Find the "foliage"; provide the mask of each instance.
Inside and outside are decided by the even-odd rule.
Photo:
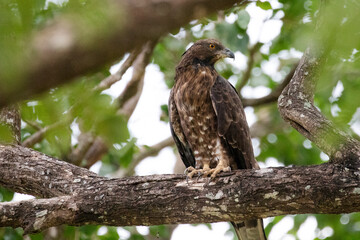
[[[239,57],[245,60],[252,57],[254,62],[249,70],[245,64],[240,65],[233,62],[219,62],[216,67],[220,73],[234,84],[238,84],[243,80],[246,71],[250,70],[250,79],[240,93],[245,97],[258,97],[260,95],[249,96],[249,93],[272,92],[287,74],[308,46],[313,45],[325,50],[328,61],[322,65],[315,99],[315,103],[327,117],[352,134],[357,135],[348,127],[360,124],[359,102],[360,76],[360,30],[357,23],[359,4],[356,0],[336,1],[326,1],[325,6],[314,0],[298,1],[259,1],[243,6],[237,6],[207,18],[195,20],[161,39],[154,49],[153,61],[164,75],[164,81],[169,88],[173,85],[174,69],[182,54],[191,43],[201,38],[218,38]],[[45,94],[21,103],[22,122],[22,139],[25,140],[33,135],[37,130],[61,121],[61,123],[46,134],[43,139],[33,147],[37,150],[67,161],[69,153],[78,147],[77,137],[80,133],[90,133],[94,136],[101,136],[110,150],[102,158],[101,175],[110,175],[120,168],[126,169],[141,147],[129,132],[126,119],[118,114],[117,100],[105,93],[93,90],[102,79],[109,75],[109,65],[92,74],[82,77],[73,83],[53,89]],[[27,41],[32,32],[44,26],[54,18],[62,14],[73,14],[80,10],[86,14],[76,20],[85,21],[85,24],[105,32],[112,29],[103,29],[103,10],[100,4],[85,0],[79,1],[70,0],[61,4],[44,1],[3,0],[0,5],[0,77],[5,75],[17,79],[16,67],[22,66],[22,57],[26,52]],[[254,111],[254,120],[266,126],[254,142],[257,160],[265,164],[290,165],[304,165],[319,164],[328,160],[319,150],[295,130],[285,125],[274,104],[267,106],[249,107],[249,112]],[[58,228],[65,239],[123,239],[119,231],[126,232],[126,239],[170,239],[172,230],[166,226],[153,226],[148,228],[149,234],[142,234],[134,227],[121,228],[93,226],[78,227],[64,226]],[[317,221],[316,239],[358,239],[360,235],[360,215],[355,213],[342,215],[314,215]],[[310,215],[292,216],[294,224],[287,234],[299,240],[298,231]],[[0,232],[0,239],[22,239],[22,229],[2,228]],[[279,34],[270,39],[265,40],[259,35],[270,27],[275,32],[274,22],[281,24]],[[269,219],[266,230],[267,235],[282,220],[282,216]],[[13,193],[0,187],[0,201],[10,201],[13,197]],[[168,121],[168,108],[163,104],[159,118],[164,121]],[[1,140],[6,140],[7,129],[0,127]],[[31,235],[31,239],[44,239],[47,233]],[[261,47],[251,57],[250,50],[256,43]],[[16,87],[16,81],[3,84],[10,90]],[[323,230],[329,226],[333,231],[327,236]],[[250,33],[249,29],[263,28],[257,33]],[[95,36],[88,36],[84,29],[84,41]],[[258,27],[254,26],[257,18],[261,22]],[[262,18],[255,15],[260,14]]]

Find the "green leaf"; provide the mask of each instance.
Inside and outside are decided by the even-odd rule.
[[[103,116],[103,118],[99,119],[95,127],[95,134],[103,137],[109,144],[114,143],[118,143],[126,141],[130,136],[129,133],[127,126],[127,122],[124,117],[117,115],[110,115],[108,116]]]
[[[136,234],[132,234],[128,240],[145,240],[144,236],[143,236],[139,234],[135,233]]]
[[[223,44],[230,49],[234,51],[240,50],[243,53],[247,52],[248,48],[249,38],[245,31],[236,24],[230,24],[226,22],[221,22],[223,23],[217,23],[215,27],[216,35],[211,37],[219,38],[221,37]]]
[[[63,157],[64,156],[70,151],[71,143],[71,136],[72,132],[69,126],[70,125],[62,125],[50,131],[46,134],[45,139],[50,145],[51,153],[46,153],[49,154],[54,155],[59,157]]]
[[[119,239],[119,235],[118,235],[116,227],[107,227],[107,233],[103,235],[97,237],[101,240],[117,240]]]
[[[4,144],[13,142],[14,138],[10,127],[6,125],[2,124],[0,124],[0,143],[3,143]]]
[[[169,122],[169,114],[168,105],[166,104],[162,105],[161,106],[161,111],[160,120],[165,122]]]
[[[256,3],[256,7],[257,6],[263,9],[263,10],[267,10],[272,9],[271,4],[269,2],[265,1],[266,2],[257,1]]]
[[[6,228],[0,228],[0,239],[9,240],[23,240],[23,230],[20,228],[15,229],[8,227],[4,227]]]
[[[238,17],[237,21],[236,21],[239,27],[243,29],[246,29],[250,20],[250,16],[248,12],[246,10],[242,10],[238,12]]]
[[[160,225],[156,226],[151,226],[149,227],[149,231],[151,235],[161,239],[170,239],[171,235],[171,232],[169,231],[169,227],[165,225]]]
[[[2,202],[11,201],[13,198],[14,192],[11,191],[6,189],[7,188],[0,187],[0,202]]]
[[[102,165],[99,174],[103,176],[113,172],[120,168],[125,168],[129,165],[133,158],[133,156],[137,151],[138,153],[138,148],[136,145],[136,138],[132,138],[131,140],[124,144],[125,143],[119,144],[114,144],[114,148],[111,148],[108,152],[102,159]]]

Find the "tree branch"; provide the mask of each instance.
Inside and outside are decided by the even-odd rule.
[[[12,106],[0,108],[0,125],[4,125],[10,129],[11,133],[9,137],[11,139],[6,139],[7,140],[11,140],[11,143],[15,144],[19,144],[21,141],[21,120],[20,113],[19,109],[17,105],[12,105]],[[5,139],[2,139],[0,138],[0,142]],[[4,134],[2,131],[1,135]]]
[[[293,77],[288,85],[283,91],[278,100],[278,107],[281,115],[293,127],[303,135],[314,143],[324,152],[332,158],[332,161],[345,164],[349,167],[359,167],[360,151],[360,142],[337,128],[332,122],[325,118],[315,106],[313,102],[315,87],[318,77],[318,71],[319,67],[322,62],[322,58],[314,55],[314,51],[307,49],[302,57]]]
[[[261,218],[286,214],[321,213],[346,213],[360,211],[360,170],[346,168],[341,165],[327,164],[312,166],[270,168],[259,170],[241,170],[228,173],[208,184],[207,179],[191,180],[187,183],[184,175],[159,175],[113,179],[101,177],[85,169],[49,157],[41,153],[19,146],[0,146],[0,185],[12,190],[41,197],[54,197],[49,199],[36,199],[0,204],[0,226],[23,227],[26,233],[41,231],[49,227],[64,224],[75,225],[96,224],[120,226],[189,223],[205,223],[223,221],[238,221],[248,218]]]
[[[102,158],[102,156],[106,154],[108,151],[109,150],[108,147],[104,141],[101,137],[96,137],[89,149],[86,152],[86,153],[83,158],[85,164],[84,166],[85,168],[89,168]]]
[[[112,175],[115,177],[120,177],[132,176],[134,173],[135,167],[144,159],[148,157],[157,155],[160,151],[166,147],[174,145],[174,141],[172,137],[169,137],[154,145],[149,147],[143,147],[139,153],[134,156],[129,166],[125,169],[120,169]]]
[[[32,40],[24,39],[24,42],[30,42],[30,46],[26,47],[29,51],[24,53],[23,59],[13,63],[20,65],[14,68],[19,69],[15,87],[3,86],[15,79],[6,79],[7,75],[0,73],[0,107],[19,100],[27,98],[69,81],[74,78],[93,71],[116,60],[125,53],[142,45],[149,40],[154,40],[166,33],[182,26],[192,20],[200,18],[222,9],[228,8],[242,0],[225,0],[221,1],[205,0],[151,0],[147,1],[135,0],[109,0],[101,2],[101,9],[96,8],[101,12],[101,21],[97,21],[92,24],[82,18],[92,5],[77,9],[76,14],[65,14],[35,34]]]
[[[137,104],[142,92],[144,82],[144,78],[146,67],[148,64],[152,55],[155,46],[157,41],[149,41],[143,46],[141,51],[135,60],[133,66],[134,67],[132,77],[121,94],[117,100],[119,109],[118,113],[130,118]]]
[[[145,71],[146,67],[148,64],[152,55],[153,50],[156,44],[156,40],[145,43],[141,50],[131,53],[135,56],[135,60],[129,59],[134,57],[130,56],[120,68],[119,72],[120,76],[129,68],[129,64],[133,64],[133,73],[132,78],[118,99],[119,103],[118,107],[119,107],[118,113],[123,115],[128,118],[131,116],[136,106],[141,95]],[[79,139],[78,147],[75,147],[69,155],[69,161],[79,166],[83,166],[89,168],[99,160],[100,160],[102,156],[108,152],[108,147],[104,140],[100,137],[95,137],[88,133],[83,133]],[[110,82],[115,80],[116,76],[112,79],[104,79],[95,90],[100,90],[110,86],[114,82]]]
[[[247,218],[254,218],[274,216],[286,214],[317,213],[344,213],[360,211],[360,170],[342,168],[340,165],[324,164],[316,166],[284,168],[273,168],[258,170],[242,170],[228,173],[208,184],[206,179],[187,183],[184,175],[158,175],[117,179],[108,179],[73,165],[53,159],[35,151],[15,146],[1,146],[0,151],[0,182],[2,186],[18,191],[44,197],[55,197],[50,199],[35,199],[18,202],[0,204],[0,226],[24,227],[26,233],[37,232],[49,227],[64,224],[74,225],[99,224],[119,226],[188,223],[203,223],[223,221],[238,221]],[[8,173],[10,168],[12,173]]]
[[[244,107],[247,106],[257,106],[266,104],[274,102],[276,102],[281,94],[283,90],[288,84],[292,78],[298,65],[299,64],[295,64],[291,71],[287,74],[283,81],[269,94],[268,95],[261,98],[255,98],[251,99],[247,98],[242,99],[242,100]]]
[[[85,184],[93,179],[98,177],[96,174],[91,172],[86,169],[78,167],[63,161],[52,158],[44,154],[31,149],[20,146],[0,145],[0,185],[16,192],[33,195],[39,197],[48,197],[61,196],[71,194],[76,190],[78,185]]]
[[[67,123],[67,121],[66,121],[60,120],[62,121],[55,122],[55,123],[45,127],[38,129],[38,131],[33,134],[23,141],[22,145],[25,147],[31,147],[35,145],[36,143],[41,142],[44,138],[46,134],[62,125]]]
[[[38,123],[34,121],[31,121],[24,119],[21,120],[23,121],[28,125],[38,131],[43,128],[42,127],[39,123]]]
[[[136,49],[132,52],[131,52],[129,56],[121,66],[117,72],[109,76],[100,82],[100,84],[94,89],[101,91],[111,87],[113,84],[121,80],[126,71],[131,67],[134,61],[137,57],[140,52],[140,49]]]
[[[93,144],[95,140],[91,133],[87,132],[83,133],[81,133],[78,138],[78,143],[75,149],[73,147],[69,155],[68,153],[67,161],[75,165],[80,166],[81,166],[81,163],[87,153]]]
[[[236,89],[240,96],[241,96],[240,91],[241,93],[241,90],[247,83],[250,79],[251,75],[251,72],[253,68],[255,55],[258,51],[262,45],[262,43],[257,42],[256,44],[249,49],[249,55],[247,63],[247,68],[242,79],[236,85]]]

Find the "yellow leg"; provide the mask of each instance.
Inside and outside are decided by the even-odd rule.
[[[201,174],[199,175],[205,174],[203,173],[210,170],[209,164],[207,163],[205,164],[204,165],[202,169],[195,169],[195,168],[191,166],[189,167],[185,170],[185,174],[188,176],[186,177],[191,179],[195,174]]]
[[[218,173],[223,172],[230,172],[231,170],[230,166],[229,165],[226,161],[222,160],[221,159],[216,167],[217,168],[210,169],[204,172],[203,176],[209,176],[211,173],[211,179],[214,179],[217,175]]]

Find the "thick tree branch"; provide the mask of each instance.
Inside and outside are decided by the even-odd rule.
[[[77,167],[63,161],[52,158],[44,154],[31,149],[19,146],[10,146],[0,145],[0,185],[19,193],[30,194],[39,197],[49,197],[60,196],[74,193],[78,185],[84,184],[99,176],[83,168]]]
[[[319,67],[322,61],[321,57],[317,56],[308,48],[304,54],[289,84],[283,91],[278,100],[278,108],[283,118],[287,121],[299,132],[318,146],[323,151],[331,157],[333,161],[345,163],[348,166],[359,168],[360,150],[360,142],[337,128],[332,122],[325,118],[315,106],[313,102],[315,87],[317,80]]]
[[[82,9],[77,9],[76,14],[65,14],[35,34],[26,53],[24,53],[23,60],[18,62],[18,76],[15,87],[3,86],[14,79],[6,79],[6,75],[0,73],[0,108],[12,102],[24,99],[53,87],[69,81],[74,78],[93,71],[113,62],[127,52],[132,50],[150,40],[154,40],[166,33],[184,25],[193,19],[197,19],[223,9],[228,8],[242,0],[225,0],[221,1],[207,0],[108,0],[101,2],[97,9],[101,15],[94,23],[86,21],[83,13],[88,11],[87,7],[95,7],[90,4]]]
[[[247,218],[267,217],[288,214],[317,213],[346,213],[360,211],[360,171],[332,164],[325,164],[314,166],[272,168],[259,170],[242,170],[229,173],[209,183],[204,179],[187,183],[184,175],[158,175],[117,179],[108,179],[73,165],[50,158],[35,151],[16,146],[1,146],[0,151],[0,184],[10,189],[45,197],[54,197],[49,199],[36,199],[19,202],[0,204],[0,226],[23,227],[27,233],[40,231],[49,227],[64,224],[74,225],[97,224],[120,226],[189,223],[202,223],[224,221],[237,221]],[[7,174],[11,168],[12,174]]]

